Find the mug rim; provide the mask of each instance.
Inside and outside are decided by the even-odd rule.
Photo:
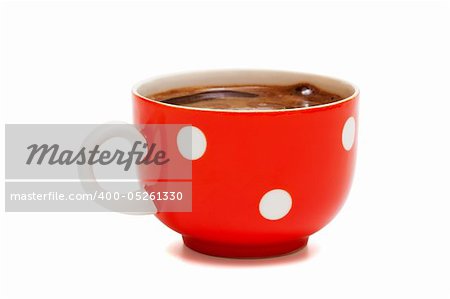
[[[209,70],[187,71],[171,73],[155,76],[140,81],[132,86],[132,94],[140,99],[164,106],[176,109],[183,109],[197,111],[228,113],[284,113],[298,111],[312,110],[336,106],[354,100],[359,97],[359,88],[355,85],[347,81],[334,77],[326,75],[321,75],[313,73],[281,70],[269,69],[248,69],[234,68],[232,69],[215,69]],[[143,95],[137,90],[144,85],[154,81],[166,79],[177,76],[196,75],[202,75],[224,73],[232,73],[234,72],[255,72],[279,74],[295,75],[299,76],[314,77],[319,79],[330,80],[340,84],[351,87],[354,90],[352,94],[338,101],[306,107],[302,107],[289,109],[272,109],[268,110],[248,109],[237,110],[227,109],[203,108],[171,104],[162,102]]]

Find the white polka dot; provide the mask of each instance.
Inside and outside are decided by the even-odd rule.
[[[204,153],[206,149],[207,143],[206,138],[202,131],[198,128],[194,126],[186,126],[181,129],[178,133],[177,138],[177,145],[180,152],[183,157],[190,160],[195,160],[200,158]]]
[[[292,199],[290,195],[287,191],[280,189],[275,189],[268,192],[264,195],[260,201],[259,206],[259,211],[261,215],[265,218],[269,220],[277,220],[282,218],[288,214],[292,206]]]
[[[345,123],[345,124],[342,131],[342,143],[345,150],[350,151],[354,143],[355,137],[355,133],[356,125],[354,117],[349,117]]]

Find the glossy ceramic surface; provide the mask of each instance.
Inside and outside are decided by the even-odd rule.
[[[263,257],[283,254],[304,247],[307,243],[308,237],[329,223],[342,206],[350,189],[356,157],[357,137],[357,120],[358,90],[348,83],[335,79],[308,74],[271,71],[232,70],[185,74],[150,80],[136,86],[133,92],[135,122],[146,124],[190,124],[189,131],[193,139],[193,156],[186,156],[192,160],[192,213],[157,213],[157,217],[170,228],[182,234],[185,244],[189,247],[207,254],[230,257]],[[247,84],[287,84],[303,81],[308,82],[346,97],[341,101],[327,105],[281,111],[226,111],[193,109],[159,103],[144,97],[149,93],[184,86]]]

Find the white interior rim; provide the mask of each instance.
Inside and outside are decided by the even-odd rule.
[[[286,71],[270,70],[246,69],[226,69],[222,70],[199,71],[178,73],[149,78],[138,83],[133,87],[132,92],[134,95],[157,104],[174,108],[198,111],[237,113],[269,113],[274,112],[283,113],[304,110],[318,109],[337,105],[355,99],[359,94],[359,89],[354,85],[343,80],[328,76],[325,76],[308,73]],[[231,77],[246,76],[247,74],[267,76],[269,75],[274,76],[280,75],[285,76],[291,76],[293,83],[298,78],[304,78],[299,81],[306,81],[315,85],[320,85],[316,81],[328,82],[345,89],[351,89],[351,94],[338,101],[330,103],[306,107],[282,110],[278,109],[270,110],[238,110],[224,109],[202,108],[184,106],[165,103],[148,97],[141,92],[143,88],[157,85],[161,82],[171,81],[176,82],[177,78],[187,80],[192,77],[200,80],[200,82],[190,84],[184,83],[175,87],[167,87],[152,93],[157,93],[170,90],[174,88],[196,86],[210,86],[217,85],[230,86],[240,84],[247,84],[245,83],[239,83],[239,80],[234,83],[219,83],[220,79],[214,84],[202,84],[202,78],[208,78],[208,76],[217,77],[226,76]],[[271,84],[267,82],[262,83],[257,81],[248,84]],[[335,90],[329,89],[326,91],[335,92]],[[283,84],[281,83],[273,82],[272,84]],[[323,88],[321,85],[319,88]]]

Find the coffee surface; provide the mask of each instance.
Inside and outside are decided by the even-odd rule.
[[[238,110],[279,110],[300,108],[326,104],[341,100],[341,96],[323,90],[309,83],[299,83],[292,85],[242,85],[218,87],[214,86],[204,87],[195,87],[174,89],[161,93],[148,95],[147,97],[165,103],[190,107],[215,109]]]

